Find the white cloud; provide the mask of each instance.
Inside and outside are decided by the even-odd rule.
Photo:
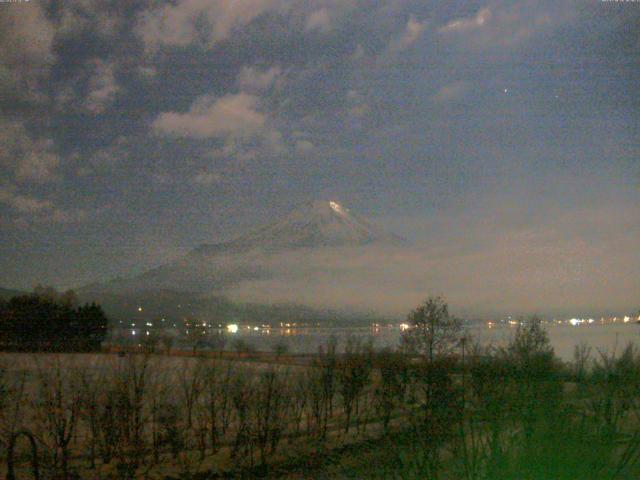
[[[305,31],[319,31],[323,33],[326,33],[331,30],[332,24],[331,17],[329,11],[325,6],[311,13],[307,18],[305,26]]]
[[[261,70],[258,68],[244,66],[240,72],[237,81],[239,86],[242,91],[251,92],[261,92],[267,90],[277,84],[282,74],[282,69],[277,66],[272,67],[266,70]]]
[[[87,219],[87,213],[84,209],[65,210],[55,205],[51,200],[39,198],[29,194],[20,193],[18,186],[8,183],[0,184],[0,204],[6,205],[19,216],[15,220],[17,224],[27,225],[31,222],[74,223],[81,222]]]
[[[116,79],[117,61],[94,58],[87,61],[84,66],[71,77],[66,78],[56,85],[54,98],[57,109],[67,111],[71,110],[78,111],[87,111],[97,115],[106,111],[112,104],[117,96],[122,90]]]
[[[573,13],[560,3],[554,10],[553,16],[547,11],[541,11],[526,3],[522,3],[507,7],[491,9],[487,7],[481,9],[472,17],[454,19],[438,29],[438,33],[455,38],[459,37],[464,40],[465,47],[469,45],[475,48],[496,47],[510,47],[528,39],[534,35],[568,19]]]
[[[17,181],[43,183],[59,180],[58,168],[62,161],[55,151],[53,141],[45,138],[33,138],[27,131],[23,122],[16,121],[0,121],[0,163],[6,172],[10,172]]]
[[[367,103],[367,99],[359,91],[352,89],[346,93],[345,112],[350,120],[354,120],[358,121],[364,117],[369,113],[370,109],[369,105]]]
[[[49,140],[37,142],[33,149],[30,149],[19,162],[16,169],[16,179],[20,181],[33,181],[43,183],[58,179],[56,171],[60,163],[60,157],[49,150],[53,142]]]
[[[302,139],[301,140],[297,140],[295,144],[295,149],[297,153],[301,154],[305,154],[309,153],[314,150],[315,147],[313,143],[308,140]]]
[[[239,161],[251,160],[262,155],[282,155],[288,152],[281,133],[269,124],[267,115],[261,111],[259,98],[244,92],[234,94],[229,94],[218,98],[208,95],[197,98],[187,113],[166,112],[159,115],[151,125],[156,134],[200,140],[217,139],[222,141],[222,147],[213,149],[209,155],[214,158],[233,158]]]
[[[120,89],[116,82],[115,75],[115,63],[109,62],[99,59],[95,59],[88,63],[91,75],[88,81],[88,91],[84,104],[86,109],[95,114],[103,113],[112,103]]]
[[[194,183],[198,185],[207,186],[217,183],[221,180],[221,176],[216,173],[208,171],[203,171],[196,173],[193,178]]]
[[[54,36],[54,27],[46,17],[43,4],[39,2],[30,2],[7,5],[1,5],[0,24],[0,87],[0,96],[14,96],[34,101],[38,101],[43,98],[40,89],[40,81],[47,76],[55,57],[52,51]]]
[[[18,194],[14,186],[10,185],[0,185],[0,202],[11,207],[16,211],[20,213],[27,213],[32,214],[53,209],[53,205],[51,201],[38,199],[34,197]]]
[[[461,18],[453,20],[441,27],[438,31],[441,33],[454,32],[459,32],[479,28],[487,24],[492,16],[491,10],[488,8],[484,8],[479,10],[476,15],[470,18]]]
[[[158,133],[174,136],[200,139],[228,137],[250,137],[258,134],[265,129],[266,116],[258,110],[259,102],[258,97],[245,93],[229,94],[218,98],[208,95],[197,98],[187,113],[167,112],[160,114],[153,123],[154,130]]]
[[[459,99],[465,95],[469,89],[470,86],[468,82],[462,81],[456,81],[448,85],[446,85],[439,89],[437,93],[431,97],[434,102],[439,103],[443,103]]]
[[[100,35],[107,36],[116,35],[121,24],[122,18],[114,8],[110,8],[105,0],[65,0],[65,2],[61,2],[60,7],[61,12],[56,34],[63,36],[70,36],[77,35],[88,29]]]
[[[414,15],[411,14],[404,28],[401,33],[392,38],[387,47],[378,60],[384,62],[394,57],[394,55],[407,49],[413,45],[420,39],[427,27],[428,21],[419,22]]]
[[[405,49],[414,44],[420,37],[424,31],[427,25],[427,22],[420,22],[412,15],[411,15],[405,27],[404,31],[397,41],[397,49]]]
[[[136,28],[137,32],[149,49],[153,50],[161,46],[185,46],[195,43],[210,46],[229,37],[233,30],[245,26],[264,13],[270,11],[286,11],[291,2],[286,0],[180,0],[173,4],[168,4],[145,11],[141,16]]]

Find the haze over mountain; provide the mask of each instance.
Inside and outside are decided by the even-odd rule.
[[[334,207],[328,201],[308,203],[296,209],[270,215],[275,221],[229,241],[201,245],[160,266],[135,275],[81,288],[79,294],[83,300],[96,300],[107,306],[108,314],[117,310],[134,313],[137,306],[163,305],[158,314],[165,314],[171,305],[194,303],[194,315],[205,316],[220,310],[217,299],[224,298],[236,305],[305,306],[317,311],[364,312],[402,318],[429,294],[445,295],[459,315],[477,317],[539,313],[550,315],[574,315],[624,314],[635,311],[634,284],[626,280],[636,264],[638,226],[619,212],[603,207],[597,211],[587,206],[577,215],[554,217],[540,214],[539,221],[530,220],[531,225],[522,225],[522,219],[529,213],[508,208],[503,204],[480,205],[471,214],[460,216],[445,212],[427,222],[410,221],[414,230],[406,228],[406,219],[385,218],[382,228],[336,202]],[[620,254],[603,264],[602,252],[615,247]],[[571,303],[567,301],[566,292],[573,288],[579,292]],[[396,234],[406,232],[412,240],[410,245]],[[613,229],[613,225],[624,225],[622,230]],[[605,265],[609,276],[601,276]],[[609,281],[620,287],[612,290]]]
[[[133,277],[115,279],[104,283],[92,284],[80,290],[84,297],[99,294],[129,294],[142,291],[165,290],[204,294],[219,293],[247,281],[270,279],[278,276],[279,264],[285,264],[287,255],[310,255],[324,249],[342,249],[374,247],[401,247],[407,245],[407,241],[400,236],[386,231],[336,201],[313,201],[305,204],[283,216],[282,219],[225,242],[202,245],[176,260]],[[290,287],[294,292],[298,286],[295,279],[291,279]]]

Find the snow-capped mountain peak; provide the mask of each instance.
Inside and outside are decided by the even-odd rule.
[[[199,254],[234,253],[256,249],[271,251],[308,247],[356,246],[374,243],[396,244],[404,242],[401,237],[386,232],[363,217],[356,214],[335,200],[321,200],[307,203],[294,210],[279,220],[227,242],[200,246],[195,252]]]

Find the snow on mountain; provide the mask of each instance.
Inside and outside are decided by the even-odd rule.
[[[230,241],[216,244],[206,244],[197,248],[193,253],[207,255],[222,253],[236,253],[259,249],[266,251],[279,251],[297,248],[356,246],[377,243],[398,245],[404,243],[404,239],[396,235],[386,232],[362,217],[354,213],[336,201],[316,201],[308,203],[293,211],[280,220]]]
[[[133,277],[90,286],[87,290],[97,292],[128,292],[164,289],[204,293],[222,290],[245,281],[272,278],[278,268],[272,265],[288,253],[308,249],[315,251],[323,248],[344,247],[363,247],[369,245],[405,245],[405,239],[387,232],[335,201],[316,201],[305,204],[289,213],[280,220],[226,242],[202,245],[183,257]]]

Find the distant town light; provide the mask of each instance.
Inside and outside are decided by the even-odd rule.
[[[143,307],[142,306],[138,306],[138,309],[137,307],[138,312],[142,312],[143,311]]]
[[[227,327],[227,331],[230,333],[237,333],[238,329],[238,325],[236,324],[228,324]]]

